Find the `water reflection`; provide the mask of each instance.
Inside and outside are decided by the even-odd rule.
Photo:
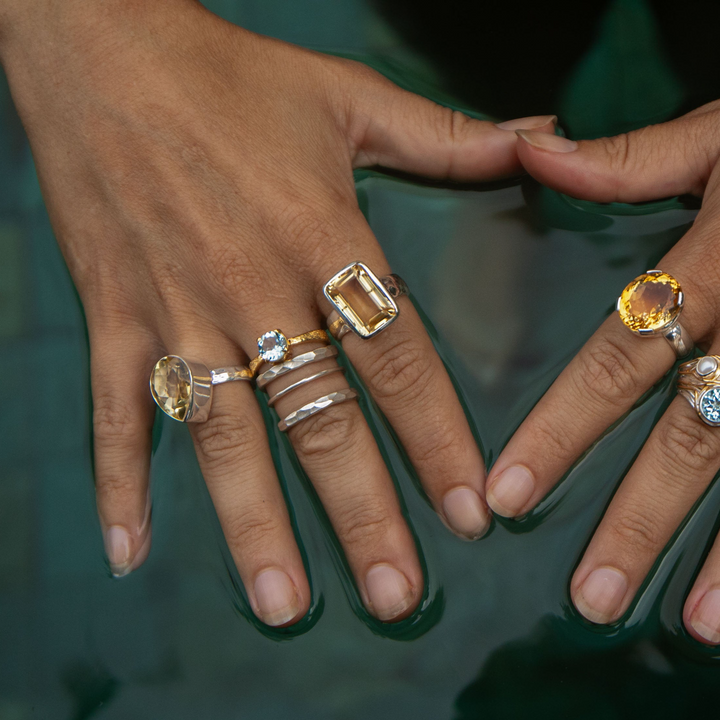
[[[717,676],[718,653],[692,642],[679,625],[683,598],[715,528],[720,486],[713,486],[659,563],[627,617],[616,628],[596,629],[579,619],[568,603],[567,581],[609,498],[673,391],[667,378],[575,466],[535,512],[521,522],[501,521],[483,542],[467,544],[449,535],[423,498],[408,465],[380,417],[367,407],[401,492],[425,562],[429,590],[421,612],[392,637],[413,642],[395,642],[363,612],[328,528],[287,447],[273,434],[275,452],[313,584],[313,611],[298,632],[262,634],[247,607],[224,548],[185,427],[164,425],[153,463],[154,547],[146,567],[118,583],[107,573],[94,506],[90,454],[87,346],[82,313],[53,239],[19,125],[3,90],[0,144],[0,375],[14,380],[0,422],[0,719],[97,717],[111,720],[138,717],[351,720],[358,718],[450,718],[457,697],[456,718],[573,715],[581,690],[586,700],[579,717],[624,717],[641,697],[657,718],[698,711]],[[686,230],[695,212],[675,200],[634,210],[578,204],[531,184],[465,189],[431,186],[366,171],[357,175],[359,199],[394,268],[407,278],[449,364],[490,463],[551,381],[607,314],[627,279],[651,266]],[[361,55],[408,86],[505,116],[556,110],[546,99],[568,97],[566,127],[582,127],[584,93],[555,76],[546,96],[522,78],[538,78],[543,68],[535,59],[552,50],[546,69],[563,72],[582,56],[604,3],[586,5],[579,20],[575,3],[541,7],[551,33],[539,35],[518,6],[450,5],[432,15],[425,4],[384,4],[380,15],[362,1],[214,0],[209,6],[257,30],[309,45]],[[678,59],[680,48],[664,43],[673,73],[661,76],[654,113],[671,112],[679,77],[685,103],[707,91],[712,78]],[[676,12],[674,3],[628,3],[625,7],[655,10],[662,38],[681,37],[699,11]],[[622,92],[605,84],[600,98],[618,114]],[[434,21],[450,40],[426,45],[427,30]],[[715,8],[706,5],[699,34],[712,31]],[[600,116],[607,130],[638,118]],[[714,41],[697,45],[710,60],[720,47]],[[508,12],[526,21],[496,25]],[[416,43],[407,27],[423,24]],[[573,17],[576,34],[567,32],[566,17]],[[656,34],[647,52],[657,59]]]

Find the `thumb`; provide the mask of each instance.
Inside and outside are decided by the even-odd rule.
[[[536,133],[554,132],[556,116],[534,116],[496,124],[471,118],[461,112],[438,104],[400,88],[384,79],[372,83],[371,89],[354,104],[351,120],[350,133],[355,149],[354,168],[378,165],[428,177],[461,181],[483,181],[520,174],[523,169],[516,152],[517,138],[514,131],[520,128],[532,128]]]
[[[608,138],[576,142],[562,137],[518,129],[518,156],[529,174],[551,188],[577,198],[599,202],[641,202],[675,195],[690,194],[702,196],[713,168],[720,154],[720,103],[713,103],[676,120]]]

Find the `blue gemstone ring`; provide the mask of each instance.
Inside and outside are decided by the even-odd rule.
[[[720,427],[720,356],[711,355],[694,359],[682,364],[679,369],[677,385],[678,393],[687,399],[690,404],[696,411],[703,422],[709,426]]]

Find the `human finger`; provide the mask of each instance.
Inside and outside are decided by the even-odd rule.
[[[237,381],[213,386],[211,411],[206,421],[189,424],[200,467],[218,516],[227,544],[247,592],[253,611],[268,626],[283,626],[297,622],[308,610],[310,603],[310,590],[301,556],[295,540],[287,508],[273,464],[261,411],[249,382]],[[182,352],[199,357],[201,347],[206,362],[213,361],[220,367],[238,364],[238,351],[227,339],[216,337],[207,339],[196,348],[186,343]]]
[[[571,581],[571,596],[579,612],[590,621],[602,624],[614,622],[624,614],[658,556],[691,508],[710,483],[720,466],[720,434],[717,429],[702,422],[697,413],[683,397],[676,397],[655,427],[636,460],[617,491],[579,565]]]
[[[298,458],[314,487],[341,544],[364,604],[372,615],[385,622],[401,620],[413,611],[422,596],[423,578],[414,542],[402,514],[394,485],[371,431],[357,402],[352,397],[341,403],[333,402],[350,388],[327,344],[306,342],[292,346],[293,340],[311,329],[320,330],[316,313],[289,313],[285,310],[271,311],[267,304],[263,311],[267,318],[264,324],[271,328],[273,320],[282,322],[298,366],[268,382],[265,370],[276,372],[283,365],[261,367],[258,382],[269,394],[270,402],[285,423],[292,423],[292,413],[317,401],[328,407],[288,427],[288,436]],[[313,358],[312,362],[302,364],[307,357]]]
[[[154,407],[147,390],[147,372],[156,343],[144,330],[126,328],[113,330],[108,326],[103,330],[91,331],[91,374],[93,405],[93,432],[96,496],[106,552],[112,573],[117,577],[128,574],[144,562],[149,552],[151,539],[151,507],[149,493],[149,475]]]
[[[355,64],[355,71],[362,81],[351,85],[353,92],[348,130],[355,167],[378,165],[435,178],[462,181],[483,181],[516,174],[523,171],[516,150],[515,130],[522,128],[532,129],[539,133],[554,133],[556,119],[554,115],[536,116],[514,119],[497,124],[473,118],[462,112],[433,102],[416,94],[404,90],[363,65]]]
[[[352,331],[342,334],[343,348],[399,438],[434,508],[453,531],[464,539],[476,539],[485,533],[489,525],[489,515],[484,499],[484,463],[455,390],[418,314],[409,299],[398,297],[397,303],[398,314],[390,327],[380,329],[370,337],[362,337]],[[372,297],[379,298],[381,282],[365,263],[352,263],[330,281],[329,295],[338,297],[358,309],[358,318],[380,317],[383,312],[373,308]],[[358,243],[381,276],[390,269],[366,226],[357,230],[365,235]],[[366,294],[368,287],[376,288]]]

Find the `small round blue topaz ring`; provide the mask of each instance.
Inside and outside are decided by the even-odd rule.
[[[711,355],[694,359],[682,364],[679,369],[677,386],[679,394],[686,398],[704,423],[710,426],[720,427],[720,356]]]

